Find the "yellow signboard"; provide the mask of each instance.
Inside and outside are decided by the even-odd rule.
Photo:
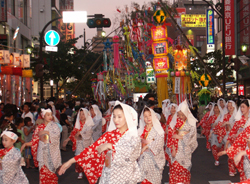
[[[184,27],[206,27],[206,15],[204,14],[182,14],[181,17],[181,26]]]

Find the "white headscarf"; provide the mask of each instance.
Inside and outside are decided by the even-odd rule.
[[[96,105],[92,105],[92,107],[97,118],[97,119],[101,119],[102,118],[102,114],[98,106]]]
[[[187,100],[186,100],[182,102],[179,106],[177,110],[177,112],[181,111],[186,117],[188,122],[191,126],[195,126],[196,128],[196,122],[198,122],[198,121],[193,115],[190,110],[188,105]]]
[[[164,133],[164,131],[159,120],[158,119],[155,112],[151,109],[149,107],[145,106],[140,116],[140,119],[138,133],[140,137],[142,133],[143,133],[145,125],[146,125],[144,119],[144,112],[145,108],[148,108],[150,110],[152,119],[153,126],[155,130],[156,130],[159,135],[165,134]]]
[[[168,99],[166,99],[162,101],[163,105],[162,106],[162,111],[165,116],[167,115],[165,114],[167,114],[169,110],[168,106],[170,105],[170,100]]]
[[[49,105],[52,107],[52,114],[55,115],[56,115],[56,109],[54,105],[54,102],[53,101],[49,101],[48,104]]]
[[[16,133],[15,135],[15,133],[11,131],[6,130],[2,132],[1,137],[4,135],[5,135],[13,140],[17,141],[18,137]]]
[[[209,106],[210,104],[213,105],[213,102],[209,102],[207,106],[204,108],[209,109]]]
[[[228,103],[232,103],[232,105],[234,108],[233,114],[231,116],[229,120],[230,123],[233,123],[235,119],[235,117],[237,113],[237,107],[235,102],[231,100],[230,99],[227,103],[226,108],[228,105]],[[223,116],[223,118],[224,118],[224,117]]]
[[[217,104],[220,110],[221,113],[222,111],[222,115],[224,118],[224,115],[228,113],[228,111],[226,107],[226,103],[227,104],[225,100],[223,98],[219,98],[221,99],[218,99]],[[220,105],[220,101],[222,100],[224,104],[224,108],[223,110],[221,106]]]
[[[86,108],[80,108],[77,115],[75,126],[75,128],[80,129],[80,112],[83,111],[86,119],[85,121],[85,125],[88,126],[92,126],[90,127],[94,126],[94,123],[92,118],[89,112]]]
[[[111,111],[111,107],[115,105],[115,101],[109,101],[108,105],[109,107],[109,109],[104,113],[107,115],[111,114],[112,112]]]
[[[174,103],[170,103],[172,104],[168,105],[167,110],[168,108],[167,114],[164,114],[166,121],[167,121],[169,116],[171,113],[171,108],[174,106],[177,112],[178,105]]]
[[[42,107],[41,111],[41,115],[43,119],[44,118],[46,113],[52,113],[51,109],[43,109]]]
[[[214,115],[214,109],[215,105],[217,105],[219,109],[220,113],[216,120],[215,120],[214,124],[216,124],[220,121],[222,120],[223,121],[224,114],[222,108],[219,108],[219,105],[215,103],[214,103],[211,110],[208,118],[209,118]]]
[[[116,101],[115,104],[114,109],[116,105],[121,105],[122,108],[126,119],[126,121],[128,128],[128,132],[125,132],[129,134],[128,138],[129,137],[135,136],[138,137],[137,127],[138,125],[138,115],[134,108],[126,104],[124,104],[118,101]],[[113,112],[112,114],[109,127],[108,126],[108,131],[112,131],[116,129],[116,127],[113,120]]]
[[[235,121],[239,121],[241,118],[243,114],[242,113],[240,107],[239,107],[237,112],[235,116]],[[247,99],[249,104],[250,106],[250,100],[248,99]]]

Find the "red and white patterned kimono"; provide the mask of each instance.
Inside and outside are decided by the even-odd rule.
[[[69,137],[70,139],[73,143],[72,150],[75,151],[75,155],[77,155],[81,153],[84,149],[85,148],[89,146],[93,143],[92,135],[93,131],[92,131],[91,127],[86,125],[85,122],[83,123],[80,121],[79,120],[80,124],[80,129],[79,129],[75,127],[71,133]],[[82,173],[83,171],[81,166],[79,166],[76,162],[75,167],[75,171],[78,173]],[[79,131],[82,138],[81,140],[76,140],[76,138],[75,136]]]
[[[105,133],[107,129],[107,128],[109,125],[111,117],[111,114],[109,114],[104,117],[106,121],[105,125],[102,126],[102,132]]]
[[[200,122],[199,122],[197,126],[201,126],[202,128],[202,132],[200,133],[204,134],[204,129],[205,123],[208,119],[210,112],[209,110],[203,117]]]
[[[208,120],[204,122],[203,127],[203,133],[205,136],[207,141],[206,146],[207,149],[211,149],[211,145],[209,141],[209,137],[211,128],[211,126],[216,120],[218,116],[214,115],[213,115],[211,116],[210,116]]]
[[[249,139],[250,137],[250,126],[249,126],[242,132],[241,132],[235,140],[231,147],[226,150],[228,155],[230,159],[234,160],[234,157],[241,151],[243,151],[247,149],[247,157],[249,157],[250,155],[249,148],[247,145],[247,139]],[[241,161],[240,162],[237,166],[237,168],[240,173],[240,180],[243,181],[244,181],[250,178],[250,169],[249,160],[247,163],[246,157],[242,157]],[[247,176],[249,177],[246,177],[245,171],[246,169]]]
[[[127,138],[128,134],[125,134],[129,131],[127,131],[122,135],[118,129],[112,130],[114,131],[107,132],[100,137],[95,143],[90,146],[86,148],[78,155],[74,157],[77,163],[82,167],[85,174],[90,184],[95,184],[100,176],[102,176],[100,182],[105,183],[107,179],[111,183],[136,183],[141,181],[141,176],[140,172],[139,167],[136,160],[137,160],[140,154],[141,148],[141,142],[139,137],[132,137],[129,141]],[[98,154],[96,148],[100,145],[105,143],[109,143],[113,144],[113,148],[111,164],[110,168],[104,166],[104,160],[107,165],[107,163],[105,160],[106,155],[108,151],[107,150],[101,154]]]
[[[164,129],[163,127],[164,133],[165,131],[164,144],[165,145],[164,149],[165,147],[164,151],[165,150],[167,146],[166,143],[167,145],[167,140],[168,134],[166,133],[166,129],[167,127],[169,131],[169,125],[173,118],[174,117],[170,114],[168,117],[167,121],[166,122],[166,128]],[[166,160],[170,163],[170,159],[168,154],[166,153],[168,152],[165,152],[165,156]]]
[[[0,162],[1,160],[0,167],[0,183],[3,184],[10,184],[14,183],[15,184],[28,184],[29,182],[22,169],[20,164],[21,160],[21,155],[20,150],[15,148],[16,147],[12,147],[9,149],[0,149]]]
[[[57,184],[58,182],[58,178],[56,174],[55,174],[57,167],[58,169],[61,165],[61,155],[59,147],[60,143],[60,132],[61,132],[60,128],[58,124],[53,122],[51,122],[47,124],[47,126],[44,124],[39,125],[35,130],[33,134],[31,142],[32,142],[31,151],[32,153],[35,166],[38,167],[39,165],[39,174],[40,184]],[[49,131],[49,143],[45,143],[39,140],[39,132],[44,130]]]
[[[196,128],[195,126],[191,126],[187,121],[185,122],[178,118],[177,117],[177,122],[174,128],[173,129],[169,126],[167,145],[167,147],[166,151],[167,151],[170,157],[171,161],[170,170],[169,183],[171,184],[182,183],[186,184],[190,184],[191,176],[190,170],[192,165],[191,160],[192,154],[197,147],[198,145],[197,141]],[[182,132],[186,134],[184,136],[183,134],[183,139],[176,139],[172,138],[173,135],[179,133],[181,134]],[[173,158],[171,154],[173,150],[172,151],[172,146],[173,144],[176,150],[176,156]]]

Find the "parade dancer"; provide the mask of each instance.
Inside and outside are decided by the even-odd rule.
[[[224,115],[223,121],[221,121],[214,127],[213,131],[216,136],[217,134],[217,139],[220,145],[221,142],[223,146],[226,147],[225,143],[226,144],[229,133],[233,126],[234,126],[235,118],[237,112],[237,108],[235,102],[231,100],[230,99],[227,103],[227,105],[228,113]],[[230,176],[234,176],[236,172],[234,164],[232,159],[228,159],[229,174]]]
[[[156,116],[155,112],[151,109],[147,107],[145,107],[142,112],[141,114],[140,121],[140,125],[138,131],[140,138],[141,136],[142,144],[142,148],[141,155],[138,162],[144,179],[142,183],[141,184],[161,184],[162,174],[165,165],[164,144],[164,131],[161,126],[161,124]]]
[[[115,105],[115,101],[111,101],[107,104],[109,104],[109,109],[107,110],[105,114],[107,115],[104,117],[106,121],[106,124],[102,126],[102,132],[105,133],[108,129],[110,122],[111,117],[114,105]]]
[[[234,125],[229,134],[226,145],[225,150],[227,151],[223,151],[218,154],[218,156],[220,156],[224,154],[226,154],[230,157],[229,158],[233,160],[236,154],[235,152],[238,147],[240,147],[241,146],[237,144],[240,143],[245,140],[241,140],[241,133],[250,125],[249,116],[249,112],[250,108],[249,107],[250,102],[249,100],[245,100],[243,101],[242,101],[237,113],[235,117],[235,121]],[[245,181],[246,179],[246,178],[243,167],[243,159],[242,159],[237,166],[237,168],[240,174],[240,181]],[[235,141],[238,140],[237,142]],[[229,146],[232,145],[231,147]]]
[[[64,146],[65,148],[69,140],[71,140],[73,144],[72,149],[74,152],[75,150],[75,155],[79,155],[84,149],[85,148],[89,146],[94,143],[92,136],[93,132],[92,128],[94,125],[94,123],[92,119],[88,110],[84,108],[81,108],[78,113],[76,121],[75,126],[69,137],[64,142]],[[83,177],[83,170],[81,166],[79,166],[76,162],[75,166],[75,170],[78,174],[79,173],[78,179],[82,179]]]
[[[29,184],[29,182],[24,173],[21,167],[21,154],[19,150],[14,147],[14,143],[16,142],[18,138],[17,134],[13,130],[13,129],[9,127],[9,128],[4,131],[1,135],[2,141],[4,148],[5,149],[0,149],[0,183],[3,184]]]
[[[100,176],[100,184],[112,184],[116,183],[123,184],[135,184],[142,181],[141,173],[137,161],[139,157],[141,152],[141,143],[139,135],[138,137],[137,127],[138,123],[137,112],[131,107],[118,101],[116,101],[111,120],[109,128],[109,131],[104,134],[93,144],[84,150],[80,155],[76,156],[65,163],[63,165],[59,171],[60,175],[64,173],[73,163],[77,162],[83,169],[85,173],[90,184],[95,184]]]
[[[55,175],[56,170],[61,166],[61,164],[60,141],[60,134],[62,130],[62,129],[59,124],[55,122],[51,109],[42,109],[42,117],[44,121],[43,123],[36,128],[34,134],[33,132],[32,140],[31,142],[23,144],[21,151],[27,146],[31,146],[31,151],[32,153],[35,166],[38,167],[39,165],[39,176],[40,184],[57,184],[58,182],[58,178],[56,174]]]
[[[94,126],[92,127],[93,133],[92,138],[93,136],[94,143],[102,134],[102,114],[97,105],[91,105],[90,109],[90,113],[92,117],[94,122]]]
[[[197,141],[196,126],[197,118],[196,120],[190,111],[186,100],[180,104],[177,110],[177,116],[175,115],[172,120],[169,127],[167,148],[166,150],[171,160],[170,172],[170,176],[169,183],[172,184],[181,183],[186,184],[190,184],[191,175],[190,170],[192,165],[191,160],[192,154],[198,145]]]
[[[222,147],[222,143],[220,142],[219,144],[216,133],[215,135],[213,131],[214,128],[219,122],[224,117],[222,109],[221,108],[220,109],[218,104],[215,104],[213,109],[214,115],[210,118],[208,123],[207,126],[210,126],[210,131],[209,140],[211,145],[212,151],[213,156],[215,160],[215,166],[219,166],[219,160],[218,153]]]
[[[205,126],[206,122],[208,119],[211,111],[213,107],[213,103],[211,101],[206,107],[206,109],[209,109],[208,113],[207,111],[206,113],[200,121],[197,126],[197,129],[200,125],[202,127],[201,136],[203,134],[204,136],[205,130]],[[208,146],[207,149],[209,149]]]

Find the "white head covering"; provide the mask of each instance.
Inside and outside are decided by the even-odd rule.
[[[230,99],[227,103],[227,107],[228,105],[228,103],[232,103],[232,105],[234,108],[233,114],[231,116],[229,120],[230,124],[231,122],[232,124],[235,119],[235,117],[237,113],[237,107],[235,102],[231,100]]]
[[[224,113],[222,114],[224,118],[224,115],[228,113],[228,111],[226,107],[226,103],[227,104],[225,100],[223,98],[219,98],[221,99],[218,99],[217,104],[220,110],[220,112]],[[220,105],[220,101],[222,100],[224,104],[224,108],[223,110],[221,106]]]
[[[186,100],[182,102],[179,106],[177,110],[177,112],[181,111],[186,117],[188,122],[191,126],[195,126],[196,128],[196,122],[198,122],[198,121],[193,115],[190,110],[188,105],[187,100]]]
[[[235,116],[235,121],[239,121],[241,118],[243,114],[242,113],[240,107],[239,107],[237,112]],[[250,106],[250,100],[248,99],[247,99],[249,104]]]
[[[164,114],[166,121],[167,121],[169,116],[171,113],[171,108],[174,106],[176,109],[177,112],[178,105],[174,103],[171,103],[170,106],[169,104],[167,108],[168,110],[166,114]]]
[[[11,131],[6,130],[2,132],[1,137],[4,135],[5,135],[10,138],[16,141],[18,138],[18,136],[16,134]]]
[[[131,137],[134,136],[138,137],[137,127],[138,125],[138,115],[134,108],[126,104],[124,104],[116,100],[114,108],[117,105],[121,105],[122,108],[126,119],[126,121],[128,128],[128,132],[126,132],[130,135],[127,137]],[[113,112],[112,114],[109,127],[108,126],[108,131],[112,131],[116,129],[116,127],[113,120]]]
[[[80,112],[83,111],[86,119],[85,121],[85,125],[88,126],[92,126],[90,127],[94,126],[94,123],[92,118],[89,112],[86,108],[80,108],[77,115],[75,126],[75,128],[80,129]]]
[[[111,107],[115,105],[115,101],[109,101],[108,105],[109,107],[109,109],[104,113],[107,115],[111,114],[112,112],[111,111]]]
[[[169,109],[168,107],[170,104],[170,100],[168,99],[166,99],[162,101],[163,105],[162,106],[162,111],[164,115],[168,113]]]
[[[219,121],[223,121],[224,114],[222,108],[219,108],[219,105],[215,103],[214,103],[210,112],[209,117],[210,117],[214,115],[214,109],[215,105],[217,105],[219,109],[220,113],[216,120],[215,120],[214,124],[217,124]]]
[[[54,105],[54,102],[53,101],[49,101],[48,103],[52,108],[52,114],[55,115],[56,115],[56,109]]]
[[[144,119],[144,112],[145,108],[148,108],[150,110],[152,119],[153,126],[155,130],[156,130],[159,135],[165,134],[164,133],[164,131],[159,120],[158,119],[155,112],[151,109],[146,106],[145,106],[140,116],[140,119],[138,132],[139,136],[143,133],[145,125],[146,125]]]
[[[102,114],[101,111],[100,111],[98,106],[96,105],[92,105],[92,107],[94,111],[94,113],[95,113],[97,118],[100,119],[102,118]]]
[[[213,105],[213,102],[209,102],[207,106],[204,108],[209,109],[209,105]]]
[[[44,118],[46,113],[52,113],[51,109],[43,109],[42,107],[41,111],[41,115],[43,119]]]

